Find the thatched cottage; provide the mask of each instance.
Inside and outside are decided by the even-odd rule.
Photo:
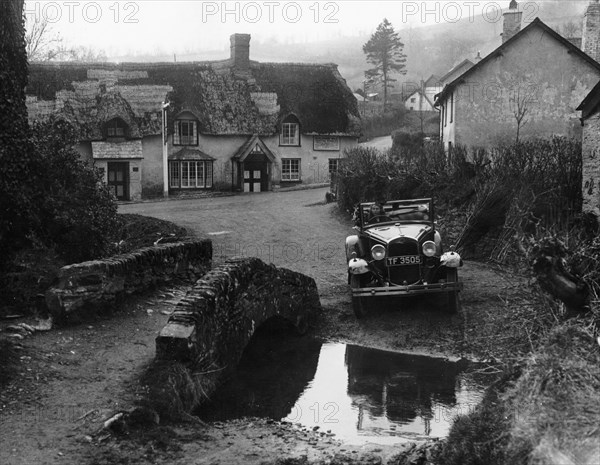
[[[107,183],[118,199],[129,200],[214,188],[253,192],[270,190],[299,183],[309,184],[328,181],[330,170],[335,170],[346,149],[356,146],[360,130],[360,122],[356,99],[334,64],[260,63],[249,59],[249,34],[233,34],[231,38],[231,58],[222,61],[175,63],[31,63],[27,92],[27,103],[30,120],[43,119],[53,115],[73,122],[79,130],[78,150],[82,157],[102,169]]]

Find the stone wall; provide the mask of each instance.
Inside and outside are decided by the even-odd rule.
[[[110,258],[65,266],[59,272],[58,283],[46,291],[46,304],[55,321],[64,322],[78,321],[94,315],[98,312],[112,308],[126,296],[143,291],[182,278],[195,280],[210,270],[212,258],[212,243],[209,239],[200,241],[166,244],[140,249],[132,253],[119,255]]]
[[[582,192],[583,196],[583,204],[582,209],[584,213],[592,213],[600,219],[600,164],[599,160],[600,156],[600,113],[595,113],[585,120],[583,131],[582,150],[582,170],[583,188]]]
[[[316,283],[312,278],[296,272],[266,264],[257,258],[230,259],[197,281],[185,298],[180,301],[171,317],[156,339],[157,358],[194,363],[201,359],[205,365],[216,366],[223,370],[236,365],[246,345],[256,329],[268,319],[276,317],[286,320],[301,333],[305,332],[311,320],[321,308]]]

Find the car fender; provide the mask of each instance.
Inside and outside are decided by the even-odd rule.
[[[358,244],[359,242],[359,237],[356,235],[351,235],[353,236],[348,236],[346,239],[345,249],[346,253],[346,262],[349,262],[353,257],[352,258],[352,254],[354,251],[358,255],[360,252]]]
[[[437,250],[440,255],[443,253],[442,243],[442,239],[440,233],[437,231],[435,231],[434,236],[434,241]]]

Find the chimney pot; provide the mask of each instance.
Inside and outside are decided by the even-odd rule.
[[[521,27],[522,12],[518,10],[518,4],[516,0],[511,0],[508,11],[503,14],[504,18],[502,38],[503,43],[507,41],[515,35],[520,31]]]

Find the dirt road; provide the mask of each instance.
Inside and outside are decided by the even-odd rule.
[[[401,312],[389,307],[371,309],[378,317],[358,322],[353,315],[347,281],[344,246],[346,236],[353,233],[350,217],[339,211],[335,204],[325,204],[324,199],[327,188],[273,193],[249,194],[227,197],[130,204],[121,206],[119,212],[146,215],[168,220],[185,227],[199,235],[206,235],[213,240],[215,263],[233,256],[256,256],[267,262],[309,275],[315,279],[325,311],[320,325],[314,330],[317,335],[327,338],[382,348],[398,349],[454,356],[471,356],[471,348],[464,345],[465,319],[473,321],[472,315],[492,310],[495,304],[502,304],[501,295],[506,282],[489,268],[477,263],[469,263],[461,269],[461,277],[465,283],[463,298],[465,313],[451,316],[440,310],[434,300],[400,302]],[[480,302],[485,304],[483,309],[478,306]]]
[[[391,135],[376,137],[368,141],[360,143],[359,146],[370,147],[383,151],[390,149],[392,146],[392,139]]]
[[[166,314],[185,293],[185,288],[174,288],[133,299],[113,318],[34,335],[23,342],[21,374],[0,397],[0,435],[3,439],[0,463],[14,465],[18,464],[207,463],[274,463],[277,458],[306,456],[312,460],[330,459],[335,454],[349,454],[354,457],[375,452],[382,458],[394,451],[376,446],[354,450],[331,439],[322,440],[284,425],[263,420],[242,420],[202,428],[181,426],[164,429],[132,441],[94,436],[106,416],[130,405],[141,395],[137,379],[154,355],[154,337],[167,320]],[[373,309],[374,317],[358,321],[353,316],[346,278],[344,247],[345,237],[353,231],[347,215],[340,214],[334,205],[324,203],[325,188],[287,192],[252,194],[214,198],[161,201],[122,205],[119,212],[141,214],[172,221],[214,241],[215,264],[233,256],[253,256],[312,276],[317,281],[324,312],[311,334],[328,340],[350,342],[374,347],[455,356],[486,357],[477,342],[494,337],[495,328],[486,329],[486,316],[501,311],[516,284],[482,264],[466,263],[461,275],[465,283],[462,313],[448,316],[430,301],[406,303],[400,308]]]

